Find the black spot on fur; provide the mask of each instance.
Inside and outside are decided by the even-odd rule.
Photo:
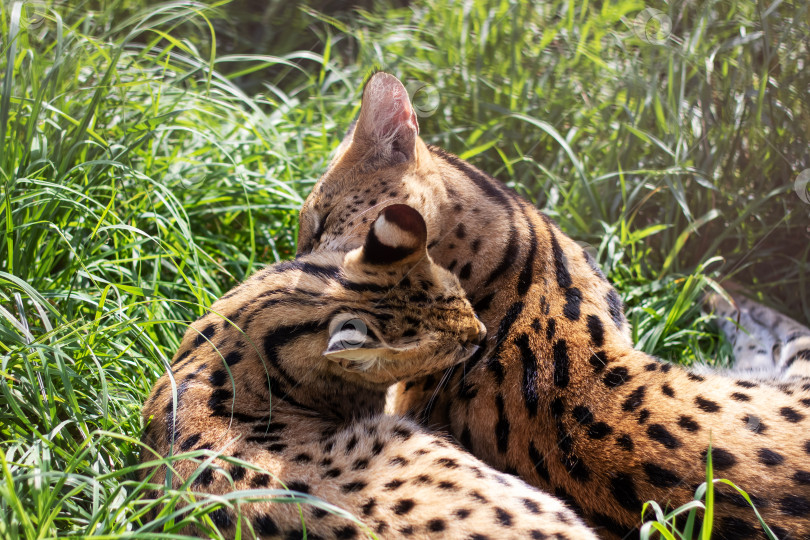
[[[691,380],[697,382],[701,382],[705,381],[705,378],[701,376],[694,373],[688,372],[687,373],[687,377]]]
[[[414,507],[416,503],[411,499],[403,499],[398,501],[393,508],[394,513],[398,515],[403,515],[409,513]]]
[[[409,464],[409,460],[401,456],[397,456],[393,458],[389,461],[390,466],[391,465],[400,466],[405,466]]]
[[[610,480],[611,493],[616,500],[622,507],[635,513],[640,513],[642,504],[637,495],[635,485],[631,474],[623,473],[619,473]]]
[[[796,517],[805,517],[810,516],[810,501],[805,497],[797,495],[788,495],[781,498],[779,502],[780,508],[785,514]]]
[[[209,382],[214,386],[222,386],[228,378],[228,373],[224,370],[219,370],[215,371],[211,374],[209,378]]]
[[[737,462],[737,458],[728,451],[721,448],[712,448],[712,462],[714,470],[726,470],[734,466]],[[708,451],[704,450],[701,455],[704,462],[706,461]]]
[[[674,390],[666,383],[662,385],[662,391],[665,395],[669,397],[675,397]]]
[[[600,372],[604,369],[608,362],[607,354],[603,351],[599,351],[592,354],[589,358],[589,362],[593,368],[596,373]]]
[[[765,465],[770,466],[774,466],[782,464],[784,461],[784,457],[780,454],[772,450],[765,448],[761,448],[758,452],[758,457],[760,462]]]
[[[505,527],[511,527],[513,523],[514,518],[512,514],[500,507],[495,507],[495,513],[496,519],[499,524]]]
[[[536,417],[539,400],[538,391],[540,384],[537,368],[537,359],[533,351],[530,346],[528,334],[522,333],[515,341],[521,354],[523,369],[522,391],[526,408],[530,417]]]
[[[650,372],[658,370],[659,365],[658,362],[652,361],[645,365],[645,370]]]
[[[232,516],[229,510],[225,508],[218,508],[209,514],[209,516],[213,522],[215,526],[219,529],[223,529],[232,526]]]
[[[749,388],[754,388],[758,386],[757,384],[749,381],[743,380],[739,380],[735,381],[736,385],[741,387],[751,389]]]
[[[444,520],[436,518],[438,519],[432,519],[427,522],[427,527],[429,531],[434,532],[443,532],[446,528],[446,524]]]
[[[302,481],[292,481],[287,483],[287,488],[290,490],[308,494],[310,491],[309,485]]]
[[[681,447],[682,443],[675,436],[670,433],[666,427],[660,424],[650,424],[647,429],[647,433],[650,438],[660,443],[669,449],[675,449]]]
[[[637,421],[638,421],[639,425],[643,425],[649,417],[650,413],[648,409],[642,409],[639,413]]]
[[[795,361],[800,359],[810,361],[810,349],[803,349],[790,358],[785,364],[786,367],[790,367]]]
[[[554,343],[553,350],[554,367],[553,376],[554,383],[556,387],[564,388],[568,385],[570,380],[569,373],[569,358],[567,348],[566,340],[559,340]]]
[[[611,288],[606,297],[609,313],[615,325],[619,328],[621,328],[624,319],[622,302],[617,292]]]
[[[678,425],[683,429],[690,432],[695,432],[700,429],[700,425],[689,416],[683,415],[678,418]]]
[[[779,412],[783,418],[792,423],[797,423],[804,419],[804,415],[800,413],[791,407],[782,407]]]
[[[552,254],[554,259],[556,279],[558,286],[562,289],[566,289],[571,286],[572,282],[567,266],[567,261],[565,255],[558,242],[556,236],[551,228],[548,229],[551,237],[552,249]]]
[[[214,480],[213,475],[213,470],[211,467],[207,467],[199,474],[192,484],[193,485],[197,485],[202,487],[206,487],[210,485]]]
[[[529,512],[533,514],[538,515],[542,512],[540,506],[534,501],[530,499],[526,498],[522,498],[521,501],[525,507]]]
[[[357,538],[358,532],[356,527],[352,525],[347,525],[334,530],[335,538],[339,540],[349,540]],[[308,537],[312,535],[309,533]]]
[[[715,493],[715,500],[718,502],[728,503],[740,508],[750,509],[750,506],[748,502],[742,495],[726,486],[718,485],[718,488]],[[762,509],[770,506],[770,501],[757,496],[749,491],[748,495],[755,507],[759,509]]]
[[[467,280],[470,278],[471,272],[471,264],[469,261],[468,263],[464,265],[461,269],[459,273],[459,279],[463,280]]]
[[[367,502],[362,505],[361,509],[363,516],[370,516],[373,512],[377,504],[375,498],[370,498]]]
[[[642,466],[648,478],[653,485],[657,487],[666,488],[674,487],[680,484],[682,480],[675,472],[659,466],[653,463],[646,462],[642,464]]]
[[[414,434],[411,430],[406,427],[402,426],[398,426],[393,430],[393,434],[398,437],[402,438],[403,440],[407,440]]]
[[[265,514],[256,518],[253,524],[255,529],[259,534],[269,536],[274,536],[279,534],[279,529],[274,520],[270,516]]]
[[[180,445],[180,451],[187,451],[194,447],[199,441],[202,436],[198,433],[190,436],[184,441]]]
[[[610,388],[614,388],[622,385],[631,379],[627,369],[621,365],[608,371],[603,378],[603,383]]]
[[[580,308],[582,300],[582,292],[577,288],[570,288],[565,291],[566,302],[563,308],[563,314],[570,320],[575,321],[580,318]]]
[[[750,401],[751,397],[747,395],[739,392],[735,392],[731,394],[731,398],[735,400],[735,401],[746,402]]]
[[[424,474],[417,476],[413,481],[414,484],[419,485],[427,485],[432,484],[432,478],[427,475]]]
[[[476,313],[481,313],[486,310],[490,308],[491,303],[495,296],[494,292],[486,295],[476,302],[473,307]]]
[[[645,395],[646,387],[642,385],[635,389],[622,404],[622,409],[625,411],[633,411],[639,408],[643,404]]]
[[[582,460],[581,458],[574,454],[566,454],[561,457],[560,460],[563,465],[566,469],[570,477],[580,482],[587,482],[590,478],[591,475],[590,470]]]
[[[369,463],[369,459],[365,458],[360,458],[356,460],[355,461],[352,466],[352,470],[360,470],[365,469],[367,468]]]
[[[600,318],[595,315],[588,315],[587,320],[587,325],[591,340],[591,341],[596,348],[602,348],[604,341],[604,328]]]
[[[572,415],[577,422],[581,424],[589,424],[593,422],[594,418],[592,413],[587,407],[580,405],[574,407],[572,411]]]
[[[810,485],[810,472],[802,470],[797,470],[793,476],[793,480],[800,484],[805,485]]]
[[[353,493],[361,490],[365,488],[367,484],[361,481],[354,481],[343,485],[340,490],[345,493]]]
[[[238,482],[242,480],[246,475],[247,471],[245,467],[238,465],[233,465],[229,470],[229,474],[234,482]]]
[[[547,323],[546,334],[546,338],[549,342],[552,340],[555,334],[556,330],[556,321],[554,318],[550,318]]]
[[[464,508],[460,508],[462,509],[457,509],[453,514],[453,515],[462,520],[467,518],[471,514],[471,510]]]
[[[194,346],[196,347],[201,345],[212,338],[215,332],[215,327],[213,324],[209,324],[199,333],[196,336],[194,340]]]
[[[455,469],[459,466],[456,460],[452,458],[438,458],[434,463],[450,469]]]
[[[395,479],[388,482],[383,486],[386,491],[391,491],[397,489],[406,483],[403,480],[399,479]]]
[[[616,441],[619,447],[629,452],[633,452],[634,446],[631,436],[627,434],[623,434],[617,437]]]
[[[269,484],[270,480],[270,475],[263,473],[255,475],[251,480],[250,485],[253,488],[261,488],[265,487]]]
[[[702,410],[709,413],[713,413],[719,411],[721,408],[716,402],[706,399],[701,396],[696,396],[695,401],[696,405]]]
[[[603,422],[598,422],[591,425],[587,428],[586,432],[589,438],[597,440],[601,439],[609,435],[613,432],[613,428],[607,424]]]

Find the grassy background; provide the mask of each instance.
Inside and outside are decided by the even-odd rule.
[[[159,521],[143,525],[139,519],[154,501],[138,499],[145,485],[135,480],[140,405],[176,348],[187,323],[203,313],[211,302],[258,267],[293,255],[297,210],[358,108],[361,82],[377,66],[424,88],[415,95],[423,135],[504,180],[559,221],[565,231],[591,247],[625,299],[639,346],[674,361],[727,360],[729,350],[695,302],[710,283],[729,276],[749,288],[760,300],[806,323],[809,319],[810,208],[793,190],[798,173],[810,167],[809,7],[804,3],[758,4],[741,1],[653,4],[660,11],[645,27],[642,2],[624,0],[597,5],[564,1],[455,3],[432,0],[347,11],[351,4],[317,0],[300,9],[281,1],[236,0],[224,5],[115,0],[55,4],[3,2],[0,8],[0,178],[2,182],[0,264],[0,536],[6,538],[100,535],[166,536],[190,519],[205,524],[205,514],[225,502],[203,500],[188,518],[171,514],[172,502],[190,495],[170,492],[160,501],[170,503]]]

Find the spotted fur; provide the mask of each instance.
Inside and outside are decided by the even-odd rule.
[[[381,414],[389,384],[444,369],[468,358],[486,334],[454,276],[432,262],[426,252],[426,224],[415,210],[395,204],[380,212],[361,247],[349,252],[319,253],[269,267],[226,294],[212,306],[210,314],[191,324],[173,361],[171,372],[160,377],[142,411],[147,427],[143,439],[161,457],[202,449],[241,460],[238,464],[219,458],[208,464],[189,459],[175,460],[171,484],[176,488],[189,479],[192,491],[218,495],[238,490],[277,489],[276,501],[242,502],[236,510],[222,506],[209,516],[226,538],[234,538],[240,522],[242,537],[301,539],[305,525],[308,539],[358,539],[372,532],[383,538],[455,539],[596,538],[564,504],[517,479],[490,468],[444,438],[431,434],[410,420]],[[288,504],[307,501],[314,496],[357,517],[359,523],[327,511],[318,504]],[[152,482],[164,483],[167,469],[163,466],[150,471]]]
[[[706,304],[719,318],[719,326],[732,344],[738,360],[729,374],[749,378],[755,378],[777,382],[788,382],[797,378],[810,377],[810,329],[787,317],[732,290],[729,300],[715,293],[708,297]]]
[[[490,330],[486,347],[442,377],[430,377],[401,385],[396,405],[438,429],[446,429],[473,454],[501,470],[511,472],[571,503],[605,538],[626,538],[640,523],[642,503],[650,499],[672,507],[687,502],[704,478],[704,462],[711,442],[715,472],[747,490],[779,537],[808,538],[810,527],[810,383],[800,382],[780,388],[713,374],[698,375],[633,349],[620,298],[591,257],[546,217],[504,185],[455,156],[421,141],[400,82],[381,72],[368,82],[358,120],[302,208],[299,252],[355,247],[361,240],[377,207],[402,201],[417,208],[426,219],[431,257],[459,277],[474,307]],[[729,488],[718,486],[715,538],[761,538],[763,534],[752,510]],[[374,140],[368,133],[386,133]]]

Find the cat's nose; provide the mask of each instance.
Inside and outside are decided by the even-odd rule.
[[[478,345],[482,343],[485,339],[487,334],[487,330],[485,326],[476,316],[476,319],[478,324],[477,328],[472,328],[470,332],[469,339],[471,343]]]

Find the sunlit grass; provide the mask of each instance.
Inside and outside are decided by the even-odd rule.
[[[294,26],[308,30],[269,37],[258,52],[240,24],[255,15],[238,12],[240,5],[160,4],[125,0],[110,3],[72,2],[39,14],[33,4],[0,4],[0,178],[2,182],[0,263],[0,537],[13,538],[102,535],[165,538],[193,522],[216,538],[208,513],[239,501],[206,498],[181,489],[150,499],[139,473],[140,404],[176,349],[187,323],[202,314],[213,300],[260,266],[293,256],[297,210],[357,110],[360,84],[373,67],[382,67],[405,79],[427,83],[428,113],[420,118],[422,135],[497,175],[553,216],[570,235],[589,245],[625,298],[636,341],[644,350],[678,362],[726,360],[728,348],[699,309],[699,297],[718,279],[730,273],[775,307],[807,321],[808,207],[793,192],[793,179],[808,163],[807,69],[806,4],[783,5],[765,16],[744,2],[726,8],[671,6],[672,33],[661,41],[644,41],[632,26],[641,2],[616,2],[602,8],[558,2],[532,4],[423,2],[409,7],[331,16],[296,11]],[[151,508],[162,509],[157,520],[143,520]],[[272,1],[266,9],[287,13]]]

